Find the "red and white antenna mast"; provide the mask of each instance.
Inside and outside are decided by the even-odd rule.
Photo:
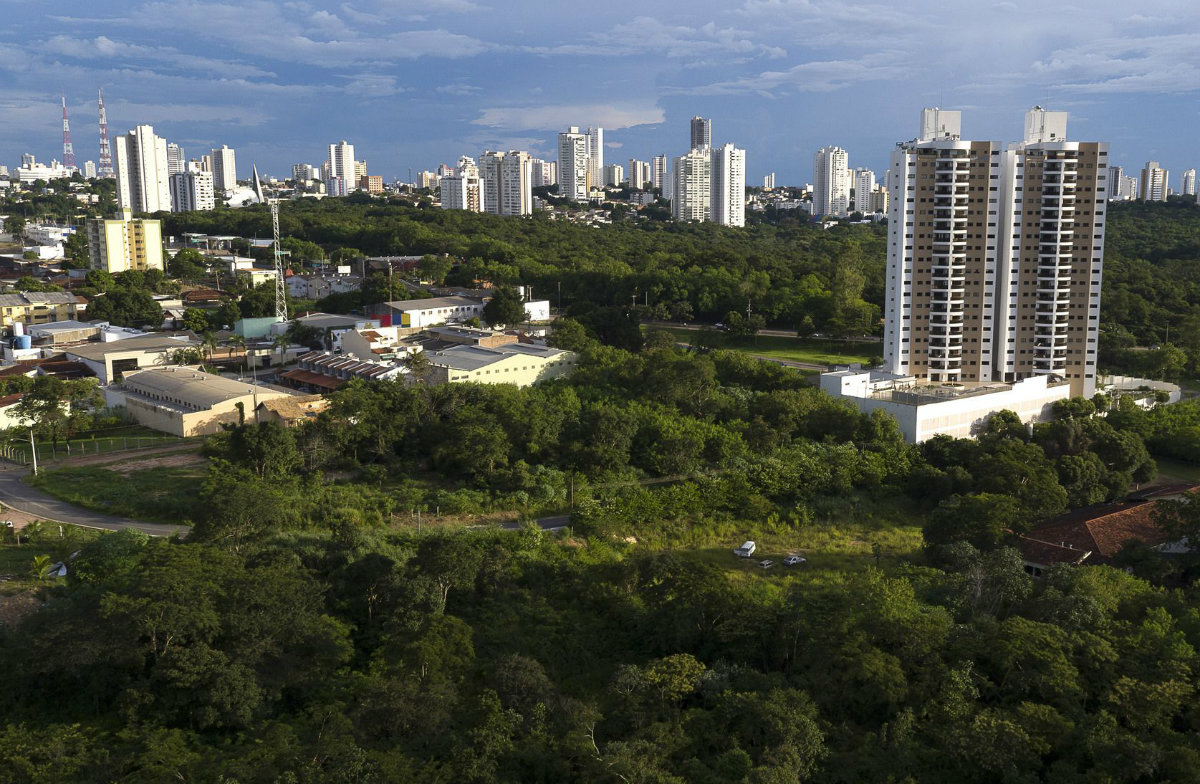
[[[105,108],[102,91],[99,91],[99,117],[100,143],[98,169],[97,173],[100,178],[114,177],[114,174]]]
[[[74,169],[76,166],[65,101],[65,93],[61,94],[62,102],[62,123],[63,145],[63,158],[62,165],[68,169]]]

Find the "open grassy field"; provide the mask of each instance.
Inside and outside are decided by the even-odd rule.
[[[1154,457],[1159,471],[1159,479],[1167,480],[1200,482],[1200,465],[1165,457]]]
[[[171,456],[102,465],[77,466],[42,472],[37,478],[30,478],[31,484],[56,498],[88,509],[149,522],[187,524],[196,510],[196,498],[199,486],[205,475],[205,460],[190,454],[183,459],[170,460]]]
[[[867,363],[882,350],[880,344],[865,342],[837,341],[819,339],[761,335],[756,337],[735,337],[720,333],[718,347],[730,349],[750,354],[811,364],[825,365],[859,363]],[[652,327],[656,329],[664,329],[672,334],[678,342],[696,346],[701,333],[697,330],[668,327]]]

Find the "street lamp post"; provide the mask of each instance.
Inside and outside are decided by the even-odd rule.
[[[34,439],[34,432],[32,426],[30,429],[30,439],[32,459],[32,474],[37,477],[38,471],[36,449],[36,443]]]

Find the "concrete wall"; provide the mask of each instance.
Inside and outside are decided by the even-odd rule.
[[[1132,377],[1119,376],[1105,376],[1100,378],[1101,385],[1105,387],[1112,386],[1120,390],[1135,391],[1140,387],[1147,387],[1152,390],[1166,392],[1168,396],[1168,403],[1177,403],[1181,398],[1181,388],[1177,385],[1162,381]]]
[[[1012,389],[993,393],[953,398],[941,402],[911,405],[884,399],[837,393],[837,387],[860,392],[865,390],[863,380],[856,376],[834,376],[828,374],[821,379],[822,389],[857,406],[861,413],[868,414],[876,410],[888,411],[896,420],[907,442],[919,443],[939,435],[947,435],[956,438],[972,438],[993,413],[1003,410],[1013,410],[1023,422],[1046,421],[1053,418],[1052,407],[1056,401],[1071,397],[1070,385],[1049,386],[1045,377],[1037,376],[1013,384]]]

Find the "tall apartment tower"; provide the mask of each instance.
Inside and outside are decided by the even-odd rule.
[[[667,186],[666,177],[666,155],[659,155],[652,158],[651,165],[650,181],[653,188],[657,188],[665,192]]]
[[[164,269],[161,221],[132,217],[132,212],[127,208],[122,208],[116,219],[90,218],[86,223],[90,264],[92,268],[116,274],[131,270]]]
[[[216,192],[220,193],[235,188],[237,183],[235,151],[223,144],[221,148],[211,150],[213,185]]]
[[[138,213],[169,211],[171,207],[166,141],[155,135],[152,126],[141,124],[127,134],[115,138],[113,148],[114,175],[116,179],[118,207]]]
[[[1197,192],[1196,187],[1196,170],[1193,168],[1185,170],[1182,174],[1181,185],[1181,191],[1182,195],[1191,196],[1196,196]]]
[[[711,147],[711,120],[706,118],[695,116],[690,121],[690,149],[705,148]]]
[[[532,213],[532,158],[527,152],[511,151],[504,153],[487,151],[481,157],[479,163],[479,175],[481,182],[483,211],[500,215],[527,215]]]
[[[567,132],[558,134],[558,172],[559,196],[575,201],[587,201],[589,186],[589,154],[590,136],[581,132],[577,126],[570,126]]]
[[[641,190],[646,186],[647,180],[644,167],[648,164],[631,157],[628,161],[628,182],[630,189],[637,190]]]
[[[602,188],[604,184],[603,174],[604,166],[604,151],[603,128],[598,127],[586,129],[588,158],[587,162],[588,190]]]
[[[549,186],[557,184],[557,163],[553,161],[546,161],[541,159],[531,158],[531,179],[533,187]]]
[[[708,149],[695,149],[682,156],[674,158],[673,163],[671,190],[671,204],[673,218],[678,221],[708,221],[711,217],[712,177],[712,155]]]
[[[869,169],[859,168],[854,170],[852,185],[854,189],[853,211],[865,214],[870,214],[874,211],[872,207],[872,194],[875,190],[875,173]]]
[[[850,200],[850,181],[847,151],[838,147],[823,147],[814,156],[813,216],[829,215],[842,216],[849,214]]]
[[[1148,161],[1145,167],[1141,170],[1140,187],[1140,198],[1144,201],[1167,201],[1169,171],[1161,168],[1157,161]]]
[[[176,212],[199,211],[211,210],[215,208],[215,199],[213,177],[211,172],[191,171],[186,171],[170,175],[169,181],[172,206],[172,211]]]
[[[712,221],[727,226],[745,226],[745,151],[729,143],[711,151],[710,217]]]
[[[775,187],[775,173],[773,172],[763,177],[763,183],[762,187],[766,190],[773,190]]]
[[[962,140],[959,112],[925,109],[919,138],[896,146],[890,161],[889,223],[884,363],[890,372],[938,383],[1014,382],[1037,374],[1069,382],[1072,396],[1094,394],[1108,159],[1107,143],[1066,141],[1066,113],[1033,108],[1026,116],[1024,140],[1005,149],[999,142]]]
[[[355,181],[354,177],[355,171],[354,146],[345,140],[328,145],[328,153],[326,163],[327,171],[324,178],[328,181],[334,179],[340,180],[342,193],[348,191]]]
[[[177,144],[168,142],[166,146],[167,152],[168,171],[169,177],[187,171],[187,160],[185,154],[185,150]]]
[[[477,212],[483,212],[484,203],[480,171],[473,159],[463,156],[459,160],[453,174],[443,175],[440,180],[441,196],[440,201],[442,209],[456,209]]]

